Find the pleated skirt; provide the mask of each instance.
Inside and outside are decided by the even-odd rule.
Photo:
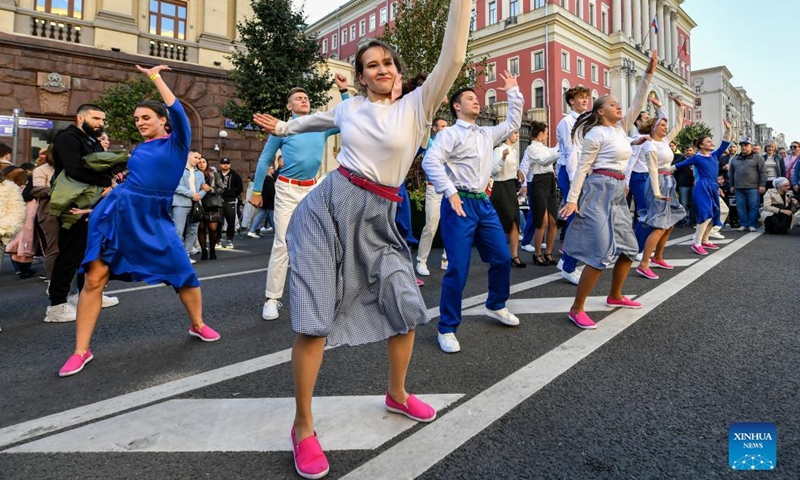
[[[670,201],[665,201],[656,199],[649,176],[645,186],[645,192],[647,204],[647,211],[645,219],[639,219],[650,227],[660,229],[669,229],[681,220],[686,217],[686,212],[678,198],[676,188],[676,181],[672,175],[666,175],[658,174],[659,186],[662,196],[669,197]]]

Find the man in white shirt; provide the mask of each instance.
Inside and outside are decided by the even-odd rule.
[[[589,109],[590,95],[590,90],[582,86],[577,86],[565,91],[565,100],[570,107],[570,112],[559,122],[556,132],[560,155],[557,165],[557,180],[559,189],[565,200],[569,194],[571,181],[574,176],[577,165],[577,161],[569,162],[574,149],[572,138],[572,130],[578,117]],[[562,272],[562,277],[574,284],[578,284],[581,272],[577,268],[577,260],[567,254],[563,253],[558,265]],[[571,215],[563,228],[564,234],[573,218]]]
[[[436,192],[432,182],[428,181],[426,186],[425,203],[425,210],[426,222],[421,234],[417,254],[417,261],[416,272],[422,276],[429,276],[430,272],[427,266],[427,260],[431,250],[433,240],[439,227],[442,194]],[[430,148],[434,141],[437,134],[447,127],[447,121],[437,116],[432,122],[431,137],[428,142],[427,148]],[[445,253],[443,253],[440,268],[447,271],[448,261]]]
[[[448,202],[442,204],[441,215],[442,236],[449,263],[442,285],[438,341],[441,349],[448,354],[460,351],[460,344],[454,335],[461,321],[462,296],[469,272],[472,246],[477,248],[483,260],[490,264],[487,299],[484,313],[506,325],[517,326],[520,320],[505,307],[510,291],[511,256],[499,218],[485,192],[492,171],[494,147],[520,127],[524,100],[514,76],[507,72],[502,77],[506,85],[499,90],[507,92],[509,106],[506,120],[502,124],[492,127],[482,127],[475,124],[480,112],[480,104],[474,90],[470,88],[459,89],[449,98],[450,111],[457,120],[453,126],[441,132],[423,159],[423,166],[437,193],[443,193]]]

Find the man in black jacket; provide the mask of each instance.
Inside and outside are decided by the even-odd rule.
[[[111,188],[111,176],[89,169],[82,160],[88,154],[105,151],[97,138],[102,134],[105,121],[105,112],[100,106],[85,103],[78,108],[74,124],[59,132],[55,138],[53,146],[54,171],[53,180],[62,172],[74,180],[94,186],[105,187],[104,196]],[[59,252],[54,262],[49,289],[50,305],[47,310],[44,322],[68,322],[76,320],[76,307],[68,302],[72,279],[75,275],[83,259],[87,243],[88,233],[88,215],[84,215],[68,229],[60,228],[58,242]],[[116,298],[103,296],[103,307],[113,306],[119,302]],[[83,276],[79,274],[78,283],[79,291],[83,285]]]
[[[220,172],[224,187],[222,197],[224,202],[223,205],[222,213],[226,223],[226,243],[221,246],[230,249],[234,248],[232,241],[235,233],[237,213],[237,204],[243,191],[243,183],[239,174],[231,169],[231,162],[229,158],[223,157],[220,161]]]

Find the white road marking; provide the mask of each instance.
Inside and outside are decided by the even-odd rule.
[[[210,276],[198,278],[202,281],[239,276],[268,271],[266,267],[260,269],[256,269]],[[104,294],[108,295],[131,292],[166,287],[167,285],[162,284],[156,285],[148,285],[105,291]]]
[[[424,473],[433,466],[583,359],[714,267],[757,238],[760,234],[748,234],[724,249],[716,252],[640,297],[644,308],[637,310],[621,309],[609,315],[599,322],[598,329],[579,333],[564,343],[515,372],[479,394],[365,463],[342,478],[347,480],[412,479]]]
[[[728,244],[734,241],[733,239],[712,239],[711,242],[718,245],[723,245]],[[692,242],[691,240],[680,243],[679,245],[684,246],[689,246],[693,243]]]
[[[666,261],[670,264],[675,267],[686,267],[690,266],[699,260],[699,258],[681,259],[670,259],[667,255]],[[641,263],[637,261],[633,261],[631,268],[633,269],[637,268]],[[651,262],[651,268],[658,274],[658,269],[653,267]],[[614,269],[614,264],[607,266],[607,269]]]
[[[3,453],[110,452],[172,452],[291,451],[290,433],[295,407],[295,398],[243,398],[239,399],[176,399],[131,412],[9,449]],[[314,398],[315,428],[326,450],[374,450],[418,423],[404,416],[385,411],[383,396],[334,396]],[[464,394],[428,394],[419,397],[438,411],[459,400]]]
[[[506,302],[506,307],[512,312],[516,314],[532,314],[561,313],[568,312],[574,301],[574,297],[546,297],[544,298],[511,299]],[[613,308],[606,306],[606,296],[592,296],[587,298],[585,306],[585,312],[613,311]],[[484,307],[480,306],[463,311],[461,315],[484,315]],[[637,295],[626,295],[632,300]]]
[[[289,362],[291,357],[291,348],[277,352],[184,378],[80,407],[13,425],[0,429],[0,448],[34,438],[133,409],[140,408],[184,393]],[[562,279],[559,272],[547,276],[520,283],[511,287],[512,294]],[[484,303],[488,295],[482,294],[462,300],[463,309]],[[266,270],[262,269],[213,276],[213,278],[242,275]],[[427,309],[429,316],[433,319],[439,316],[439,307]],[[671,240],[666,245],[683,242],[692,236],[691,235]],[[136,289],[159,288],[156,286],[136,287]]]

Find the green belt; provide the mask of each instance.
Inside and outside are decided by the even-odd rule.
[[[485,192],[475,193],[463,191],[457,191],[457,192],[460,197],[474,199],[485,199],[487,198],[487,194]]]

